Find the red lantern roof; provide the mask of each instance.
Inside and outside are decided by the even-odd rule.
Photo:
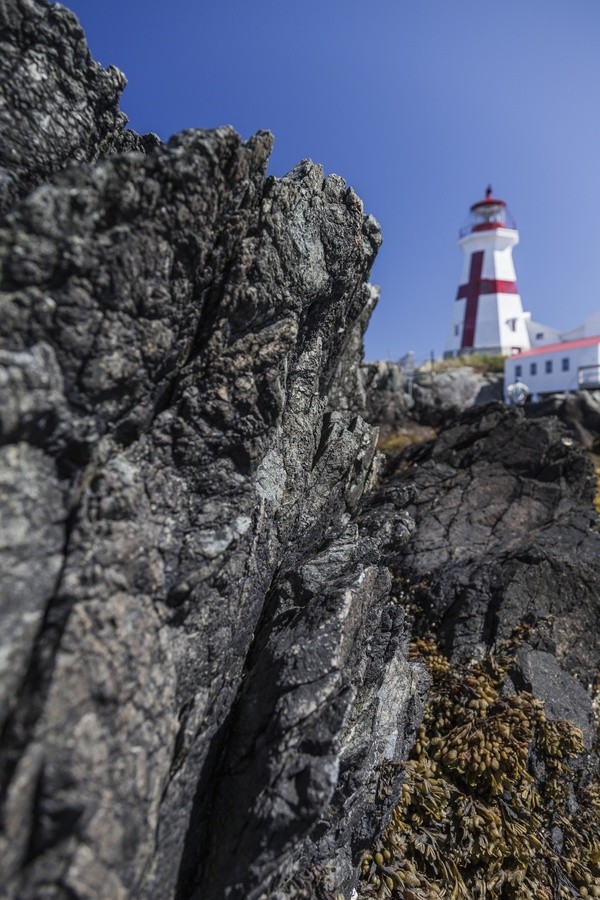
[[[489,185],[486,191],[485,198],[473,204],[470,208],[470,212],[483,212],[490,209],[491,207],[502,208],[506,208],[506,204],[503,200],[493,197],[491,184]]]

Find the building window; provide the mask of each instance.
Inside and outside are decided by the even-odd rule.
[[[530,366],[530,375],[534,377],[537,373],[537,363],[531,363]]]
[[[551,374],[553,369],[553,365],[552,360],[549,360],[545,361],[545,370],[546,374]]]
[[[562,358],[561,365],[562,371],[564,372],[569,371],[570,366],[570,362],[569,358]]]
[[[542,332],[538,332],[535,337],[537,341],[538,340],[542,340],[544,337],[544,333]]]
[[[507,321],[510,331],[514,332],[516,331],[517,319],[515,318],[511,318],[507,320]]]
[[[515,368],[515,378],[517,378],[517,379],[522,377],[522,366],[520,365],[516,365]]]
[[[460,329],[459,325],[455,325],[454,328],[454,335],[458,337]]]

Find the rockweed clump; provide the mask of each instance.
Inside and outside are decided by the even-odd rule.
[[[431,697],[410,758],[400,800],[380,841],[363,859],[359,896],[366,898],[404,898],[408,900],[484,900],[546,900],[560,898],[600,897],[600,790],[597,781],[586,785],[580,771],[584,745],[581,731],[570,722],[547,720],[542,703],[526,692],[510,695],[502,690],[513,647],[508,644],[480,663],[452,667],[433,641],[420,638],[412,642],[412,657],[424,660],[432,678]]]
[[[596,476],[596,481],[597,485],[594,500],[594,505],[596,512],[600,513],[600,443],[597,438],[594,444],[594,452],[589,453],[593,463]]]

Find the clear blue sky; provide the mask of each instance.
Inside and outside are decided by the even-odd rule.
[[[382,226],[384,242],[371,278],[383,291],[367,334],[366,359],[397,358],[412,348],[420,359],[443,350],[460,269],[457,233],[470,204],[482,196],[488,181],[507,203],[519,227],[521,242],[514,257],[523,303],[536,320],[567,330],[600,306],[599,274],[600,258],[600,0],[301,0],[124,0],[72,0],[66,3],[82,21],[94,58],[122,69],[130,81],[121,104],[135,131],[156,131],[163,139],[184,128],[231,124],[246,138],[259,129],[271,129],[276,140],[269,171],[281,176],[302,158],[311,158],[352,185]]]

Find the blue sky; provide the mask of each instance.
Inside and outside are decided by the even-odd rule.
[[[366,359],[397,358],[412,348],[419,359],[442,354],[458,281],[461,256],[455,242],[470,205],[482,196],[488,181],[507,203],[519,227],[521,242],[513,254],[523,303],[536,320],[567,330],[600,306],[597,271],[600,261],[600,2],[594,0],[334,0],[170,0],[169,4],[152,0],[72,0],[66,4],[79,16],[95,59],[122,68],[129,81],[121,105],[135,131],[156,131],[163,139],[184,128],[231,124],[246,138],[259,129],[271,129],[276,139],[269,172],[280,176],[305,157],[344,177],[382,226],[384,241],[371,278],[383,291],[366,337]]]

